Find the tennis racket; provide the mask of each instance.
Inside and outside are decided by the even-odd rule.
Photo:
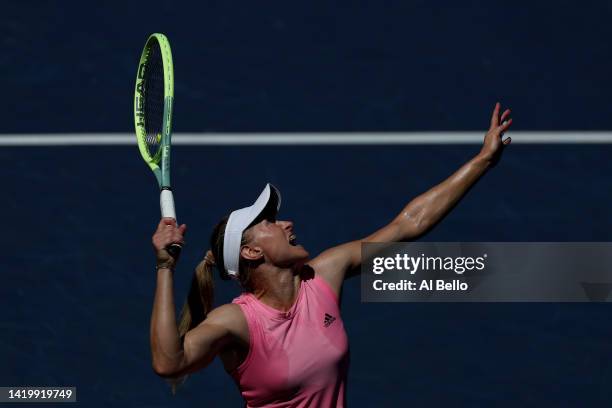
[[[160,189],[160,204],[162,217],[170,217],[176,219],[173,195],[170,182],[170,162],[172,111],[174,94],[173,65],[171,50],[169,42],[165,35],[156,32],[148,38],[139,61],[135,88],[134,105],[134,114],[136,135],[140,152],[143,158],[155,175]],[[166,249],[175,259],[180,253],[182,247],[178,244],[173,244]]]

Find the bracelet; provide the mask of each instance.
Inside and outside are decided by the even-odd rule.
[[[164,264],[160,264],[156,265],[156,271],[158,271],[161,269],[168,269],[172,271],[174,271],[174,264],[172,263],[162,263]]]

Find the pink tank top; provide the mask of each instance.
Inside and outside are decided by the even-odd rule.
[[[296,301],[289,311],[282,312],[265,305],[249,293],[244,293],[232,301],[242,308],[248,324],[250,340],[249,352],[245,360],[232,374],[248,407],[345,407],[345,389],[349,362],[348,341],[341,317],[337,297],[323,279],[315,275],[312,279],[302,280]]]

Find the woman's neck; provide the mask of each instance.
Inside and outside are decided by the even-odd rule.
[[[255,283],[256,287],[252,294],[259,300],[270,307],[285,312],[292,308],[298,294],[301,281],[300,275],[294,268],[279,268],[267,265],[264,271],[258,271],[258,277]]]

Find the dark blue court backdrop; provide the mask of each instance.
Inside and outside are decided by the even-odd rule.
[[[2,39],[3,132],[55,132],[130,131],[133,81],[139,53],[149,32],[164,31],[172,41],[176,79],[176,131],[324,131],[481,129],[494,102],[499,99],[515,109],[516,128],[534,130],[609,129],[612,60],[610,47],[612,4],[606,1],[432,1],[349,2],[342,4],[327,1],[291,2],[204,1],[198,2],[57,2],[23,1],[4,5],[0,27]]]
[[[513,108],[516,130],[609,130],[612,56],[610,47],[612,6],[611,2],[394,2],[204,2],[190,3],[118,2],[110,3],[21,1],[4,5],[0,16],[2,133],[132,132],[132,86],[139,53],[149,32],[162,31],[172,40],[176,79],[175,130],[200,132],[485,130],[493,103],[498,99]],[[0,238],[1,256],[0,385],[77,385],[80,406],[241,406],[238,390],[217,362],[191,378],[174,398],[150,368],[148,329],[155,279],[150,238],[160,214],[154,180],[134,147],[1,147],[4,231]],[[349,406],[608,406],[612,398],[612,308],[605,304],[361,304],[358,280],[346,283],[342,309],[352,349],[348,394]],[[389,221],[409,199],[438,182],[478,151],[478,146],[314,147],[176,147],[173,172],[179,221],[189,224],[188,241],[176,279],[177,300],[182,301],[194,266],[203,253],[212,225],[232,208],[250,204],[267,180],[279,186],[284,195],[281,216],[293,220],[300,241],[314,254],[334,244],[361,237]],[[501,162],[426,239],[438,241],[610,241],[611,222],[610,145],[541,145],[510,146]],[[218,302],[229,301],[239,290],[230,282],[218,282]]]

